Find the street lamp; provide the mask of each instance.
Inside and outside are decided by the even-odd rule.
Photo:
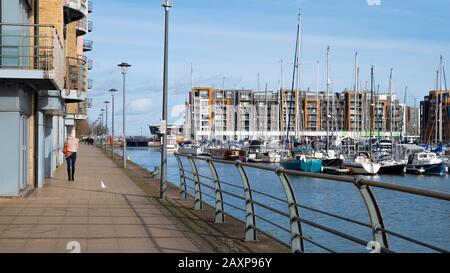
[[[104,101],[106,110],[106,120],[105,133],[108,138],[109,138],[108,123],[108,105],[110,102],[108,101]],[[105,155],[107,151],[108,139],[105,139],[105,145],[104,147],[105,151]]]
[[[123,147],[123,168],[126,168],[127,157],[126,156],[126,129],[125,131],[126,125],[125,113],[126,107],[125,108],[126,88],[126,75],[129,67],[131,67],[131,65],[125,62],[123,62],[120,64],[117,65],[121,68],[121,72],[123,76],[123,142],[124,140]]]
[[[101,148],[103,148],[104,140],[104,118],[105,114],[104,116],[105,109],[101,109],[101,115],[100,113],[101,119]]]
[[[111,157],[114,158],[114,124],[115,108],[114,100],[115,94],[117,91],[117,90],[112,88],[108,91],[111,92],[112,100],[112,135],[111,133],[112,137],[111,153]]]
[[[98,117],[95,123],[96,124],[95,128],[96,126],[96,141],[98,147],[99,144],[99,129],[100,117]]]
[[[167,119],[168,85],[168,54],[169,32],[169,11],[172,6],[171,0],[164,0],[162,7],[164,8],[165,16],[165,24],[164,47],[164,61],[163,84],[163,100],[162,115],[161,126],[160,131],[162,135],[161,148],[161,164],[160,187],[160,198],[165,198],[167,167]]]

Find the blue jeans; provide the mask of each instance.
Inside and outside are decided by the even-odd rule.
[[[68,179],[70,180],[74,180],[75,167],[77,156],[77,152],[72,152],[72,154],[71,156],[66,158],[67,163],[67,167]]]

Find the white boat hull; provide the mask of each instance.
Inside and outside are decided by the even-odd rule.
[[[350,174],[365,175],[374,175],[378,173],[381,167],[381,165],[377,163],[351,163],[349,164],[344,164],[345,167],[349,169]]]
[[[185,154],[197,156],[202,154],[203,153],[203,149],[199,147],[187,147],[179,146],[177,152],[180,154]]]

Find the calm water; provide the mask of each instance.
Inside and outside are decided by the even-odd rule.
[[[450,207],[448,202],[430,199],[381,189],[373,189],[382,210],[386,228],[392,231],[450,250]],[[369,223],[367,211],[358,191],[353,185],[318,179],[295,177],[291,177],[291,183],[295,192],[298,203],[310,207],[315,208],[364,222]],[[431,176],[415,176],[411,175],[399,176],[384,175],[372,177],[374,180],[430,190],[450,193],[450,180],[448,175],[443,177]],[[300,208],[300,214],[304,218],[367,241],[371,241],[371,231],[365,228]],[[303,224],[302,227],[303,235],[335,251],[342,252],[367,252],[364,247]],[[284,199],[284,192],[275,174],[269,172],[248,168],[247,173],[250,179],[252,188]],[[129,148],[128,153],[130,160],[150,170],[160,164],[160,154],[157,148]],[[221,180],[238,186],[242,185],[239,175],[233,165],[217,165],[218,173]],[[431,250],[417,246],[389,235],[390,246],[394,251],[405,252],[431,252]],[[257,218],[257,226],[285,242],[289,242],[290,234],[267,223]],[[289,229],[289,220],[256,205],[256,214],[269,219]],[[168,180],[176,185],[180,185],[178,170],[178,166],[173,154],[168,153]],[[286,204],[254,193],[253,197],[259,202],[270,205],[283,211],[287,211]],[[244,220],[244,213],[225,205],[225,212]],[[244,201],[224,195],[224,201],[244,208]],[[206,164],[200,161],[198,167],[201,174],[210,177],[210,171]],[[243,196],[242,190],[231,186],[222,185],[222,190],[238,193]],[[319,248],[305,241],[305,249],[309,252],[322,252]],[[213,191],[203,186],[202,191],[209,195],[214,196]],[[213,199],[204,195],[203,198],[206,203],[213,204]],[[213,185],[211,181],[203,178],[202,183]],[[190,166],[187,161],[183,161],[185,168]],[[188,185],[193,186],[193,182],[187,180]]]

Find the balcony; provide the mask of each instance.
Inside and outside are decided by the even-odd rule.
[[[93,80],[92,79],[88,79],[88,86],[87,84],[88,88],[88,89],[92,89],[93,87]]]
[[[69,23],[80,20],[88,15],[88,4],[87,0],[64,0],[64,21],[66,24]]]
[[[93,30],[93,21],[89,20],[88,23],[88,32],[92,32]]]
[[[83,18],[83,19],[77,21],[76,24],[76,35],[78,36],[82,36],[86,34],[89,30],[89,22],[87,18]]]
[[[87,68],[85,59],[82,57],[76,58],[70,57],[66,57],[66,68],[65,87],[62,93],[62,97],[66,100],[66,103],[84,101],[87,95]]]
[[[64,85],[64,51],[62,43],[55,27],[47,25],[39,25],[17,24],[0,23],[0,78],[21,83],[27,83],[34,86],[38,89],[47,90],[61,90]],[[32,35],[33,32],[37,34]]]
[[[65,115],[65,111],[66,111],[64,102],[62,98],[61,99],[60,91],[58,90],[39,90],[38,93],[38,109],[46,114],[46,115],[61,116]]]
[[[88,12],[91,13],[93,12],[93,1],[88,1]]]
[[[87,61],[88,66],[88,70],[92,70],[93,68],[93,60],[89,59]]]
[[[84,40],[83,47],[83,51],[85,52],[92,51],[93,47],[93,41],[89,40]]]

